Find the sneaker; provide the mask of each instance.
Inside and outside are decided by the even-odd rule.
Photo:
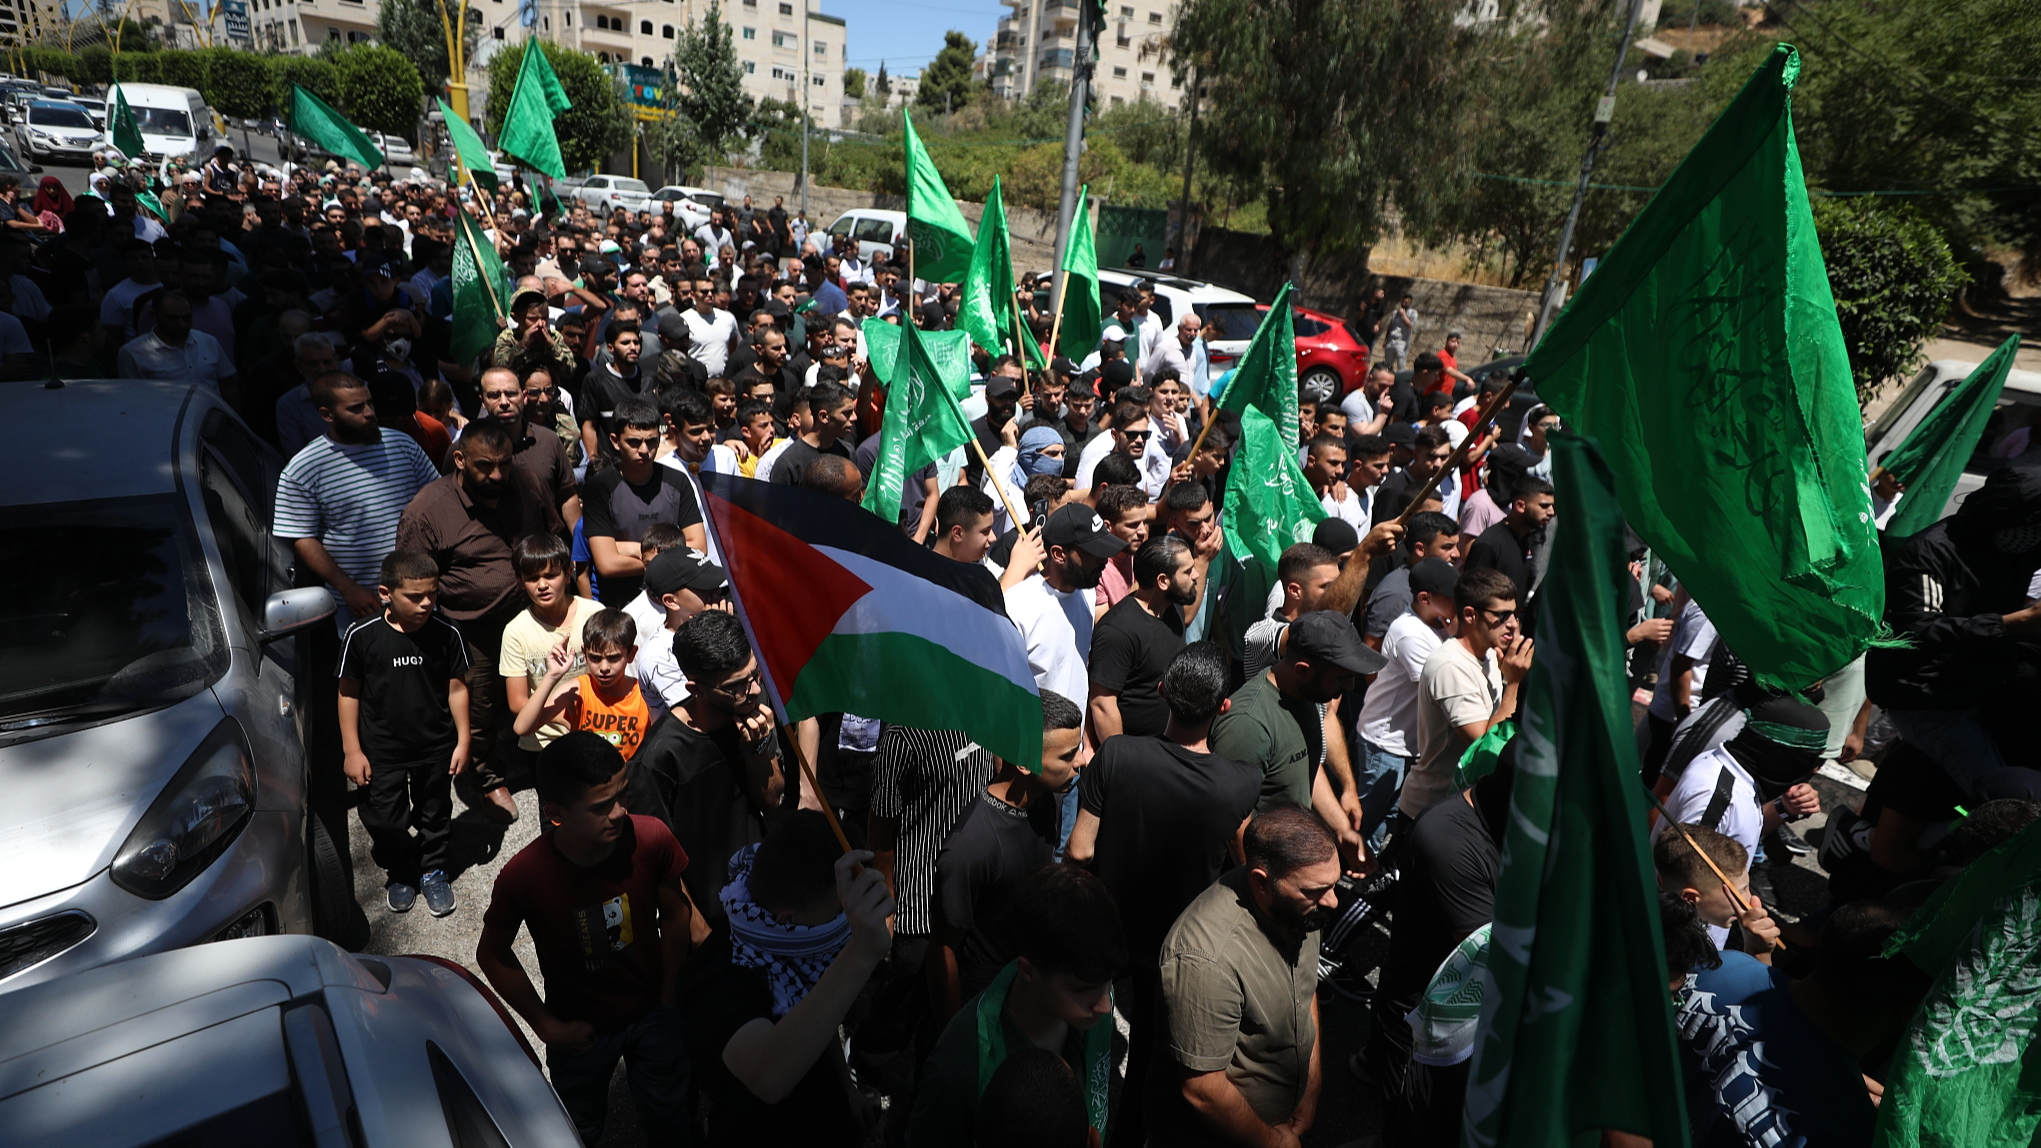
[[[1805,856],[1814,852],[1814,847],[1789,825],[1782,823],[1777,828],[1773,836],[1775,841],[1785,853],[1795,856]]]
[[[421,887],[428,910],[435,917],[444,917],[454,912],[457,906],[453,891],[444,871],[434,870],[425,874],[421,882]]]
[[[386,888],[386,903],[391,912],[404,913],[412,909],[418,897],[418,889],[408,884],[392,880]]]

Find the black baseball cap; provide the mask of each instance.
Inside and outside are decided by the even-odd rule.
[[[984,395],[988,399],[1018,393],[1018,385],[1015,380],[1007,376],[995,374],[987,377]]]
[[[1052,513],[1043,529],[1044,546],[1054,545],[1078,549],[1098,557],[1109,558],[1125,549],[1129,543],[1108,530],[1103,519],[1089,506],[1074,502]]]
[[[728,589],[727,575],[722,567],[710,561],[704,553],[683,546],[660,552],[645,568],[644,585],[657,597],[685,589],[696,591],[719,591]]]
[[[1356,548],[1360,540],[1359,534],[1353,525],[1342,518],[1329,517],[1320,521],[1314,529],[1312,539],[1313,543],[1337,555],[1342,555]]]
[[[1076,376],[1078,372],[1077,365],[1070,359],[1064,356],[1058,355],[1051,359],[1050,368],[1053,374],[1059,377],[1067,379]]]
[[[1320,610],[1302,615],[1290,625],[1287,637],[1287,653],[1296,659],[1333,664],[1358,676],[1377,673],[1387,666],[1387,658],[1363,643],[1350,617],[1334,611]]]
[[[1409,586],[1413,595],[1422,592],[1451,599],[1454,595],[1459,573],[1451,564],[1440,558],[1426,558],[1411,566],[1409,574]]]

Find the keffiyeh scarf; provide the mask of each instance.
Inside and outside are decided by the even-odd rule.
[[[822,926],[783,925],[751,898],[748,882],[758,845],[752,844],[732,855],[728,865],[728,882],[718,897],[729,921],[733,963],[740,967],[759,969],[765,973],[773,999],[772,1014],[775,1020],[785,1015],[808,994],[846,944],[851,934],[847,916],[841,913]]]

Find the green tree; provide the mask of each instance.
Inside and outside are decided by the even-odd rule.
[[[945,46],[922,72],[915,100],[920,106],[939,111],[958,111],[970,103],[974,90],[973,65],[978,45],[961,32],[952,30],[945,33]]]
[[[210,59],[205,51],[176,50],[151,53],[157,62],[159,82],[170,85],[202,90],[207,84],[207,72]]]
[[[269,59],[250,51],[235,49],[217,49],[208,71],[208,88],[202,90],[207,103],[222,115],[237,118],[253,118],[267,114],[280,105],[277,72]]]
[[[391,48],[372,44],[357,44],[338,54],[335,59],[340,91],[340,108],[350,121],[363,129],[407,136],[415,133],[423,96],[423,85],[418,72],[405,55]]]
[[[332,62],[314,57],[283,55],[271,58],[276,73],[280,104],[287,97],[292,85],[302,87],[326,102],[335,105],[341,102],[339,70]]]
[[[403,54],[414,66],[428,91],[438,93],[444,90],[450,75],[445,32],[438,0],[383,0],[377,18],[377,38],[380,43]],[[464,54],[471,56],[480,38],[483,22],[481,10],[472,7],[467,9],[468,25],[465,31]]]
[[[853,100],[863,100],[867,85],[867,73],[863,68],[847,67],[843,74],[844,95]]]
[[[885,63],[883,59],[874,82],[874,86],[877,93],[882,96],[890,97],[893,90],[891,81]]]
[[[112,58],[112,75],[118,81],[136,83],[151,83],[164,82],[164,72],[160,58],[171,54],[158,52],[132,53],[124,51]]]
[[[1455,29],[1456,4],[1362,4],[1339,0],[1302,0],[1270,6],[1259,0],[1188,0],[1179,9],[1169,59],[1179,78],[1193,70],[1209,95],[1202,108],[1196,148],[1213,174],[1263,188],[1272,240],[1298,277],[1309,256],[1363,252],[1378,239],[1393,208],[1405,229],[1421,234],[1438,226],[1466,177],[1466,148],[1458,129],[1475,63],[1463,49],[1476,32]]]
[[[799,107],[785,100],[768,98],[759,102],[747,134],[760,143],[761,165],[770,170],[798,170],[802,127],[802,113]]]
[[[596,170],[609,155],[632,147],[631,121],[616,80],[592,55],[534,38],[525,43],[540,45],[574,107],[556,118],[555,127],[566,169],[571,172]],[[523,49],[511,48],[494,52],[488,63],[489,90],[485,119],[492,132],[500,129],[523,59]]]
[[[1867,401],[1885,381],[1914,371],[1922,359],[1922,347],[1939,327],[1956,293],[1968,280],[1939,230],[1910,203],[1880,203],[1869,197],[1815,199],[1814,208],[1816,227],[1860,400]]]
[[[754,125],[754,103],[744,90],[744,73],[735,51],[731,28],[721,17],[719,0],[712,0],[706,16],[699,24],[682,29],[669,65],[677,79],[675,115],[664,122],[655,136],[655,148],[668,170],[678,174],[719,159]]]

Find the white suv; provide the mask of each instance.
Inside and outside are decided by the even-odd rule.
[[[571,190],[571,195],[591,208],[606,215],[621,206],[633,213],[649,209],[651,201],[650,191],[642,180],[622,176],[592,175]]]

